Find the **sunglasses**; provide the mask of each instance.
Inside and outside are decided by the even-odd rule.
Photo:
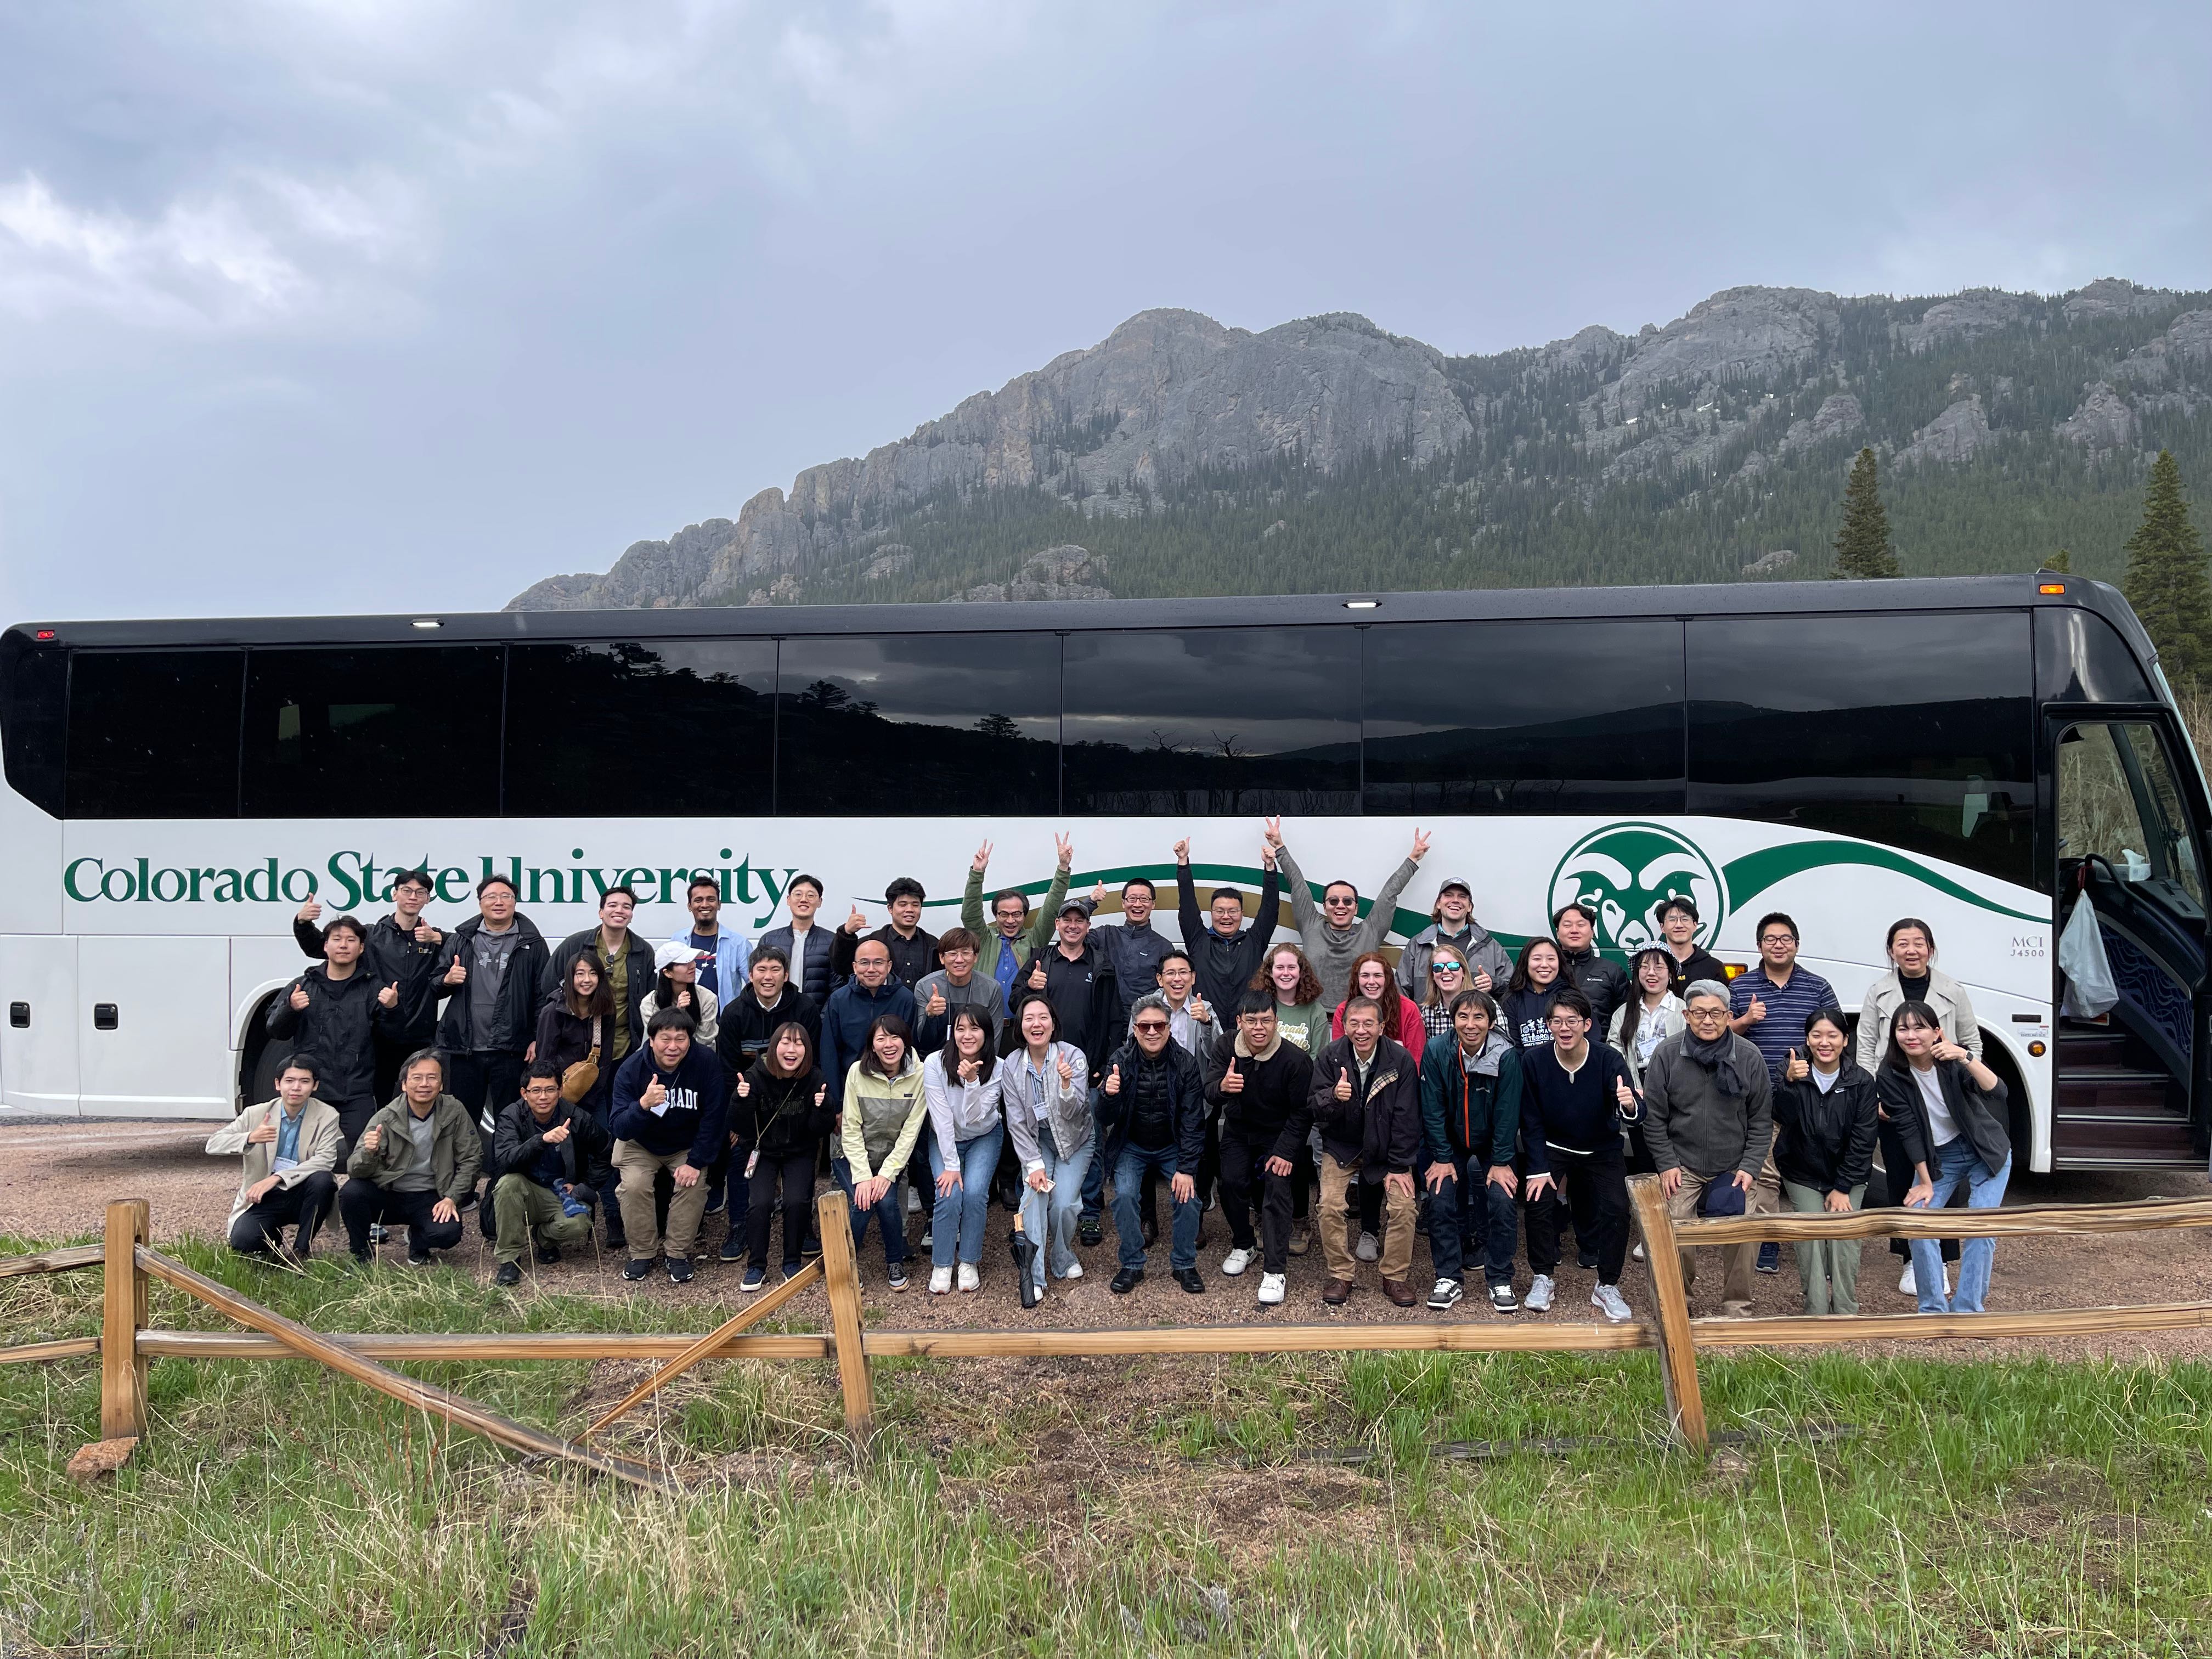
[[[1433,975],[1457,975],[1464,971],[1463,964],[1455,962],[1446,961],[1433,963],[1430,970]]]
[[[1133,1029],[1137,1032],[1142,1034],[1157,1034],[1167,1031],[1170,1028],[1165,1021],[1137,1021]]]

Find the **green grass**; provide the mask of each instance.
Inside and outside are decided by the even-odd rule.
[[[85,1490],[61,1472],[97,1422],[96,1377],[85,1362],[0,1371],[0,1653],[491,1655],[802,1654],[1698,1655],[2192,1654],[2212,1644],[2212,1370],[2202,1365],[1732,1355],[1703,1367],[1715,1426],[1741,1436],[1698,1461],[1659,1438],[1659,1382],[1651,1357],[1361,1355],[1334,1358],[880,1363],[875,1371],[884,1431],[877,1456],[856,1464],[840,1435],[835,1379],[827,1364],[710,1364],[612,1437],[618,1449],[667,1462],[695,1486],[680,1500],[513,1459],[302,1364],[159,1360],[150,1373],[151,1434],[119,1478]],[[190,1261],[322,1328],[700,1328],[708,1310],[572,1297],[516,1304],[451,1273],[275,1276],[190,1247]],[[572,1432],[635,1371],[524,1364],[411,1368],[509,1413]],[[94,1329],[94,1275],[0,1282],[0,1340],[13,1343]],[[156,1286],[155,1324],[214,1323]],[[1498,1443],[1572,1442],[1549,1453]]]

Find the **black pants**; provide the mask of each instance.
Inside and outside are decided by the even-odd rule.
[[[380,1106],[380,1100],[373,1097],[341,1098],[319,1090],[317,1095],[337,1113],[340,1128],[340,1141],[337,1155],[337,1169],[343,1170],[352,1148]]]
[[[415,1036],[394,1038],[374,1034],[374,1096],[378,1103],[388,1103],[398,1096],[401,1066],[409,1055],[435,1046],[434,1030]]]
[[[1617,1141],[1595,1153],[1579,1154],[1549,1146],[1546,1151],[1555,1182],[1527,1206],[1527,1229],[1530,1264],[1533,1273],[1552,1274],[1560,1261],[1561,1191],[1564,1188],[1578,1243],[1596,1246],[1599,1283],[1617,1285],[1625,1265],[1630,1217],[1626,1161]]]
[[[283,1227],[296,1225],[294,1255],[304,1258],[332,1205],[337,1189],[335,1176],[328,1171],[317,1171],[290,1185],[279,1185],[237,1216],[231,1224],[228,1240],[231,1249],[240,1253],[264,1253],[282,1247]]]
[[[1878,1123],[1879,1143],[1882,1157],[1883,1174],[1870,1178],[1864,1201],[1864,1208],[1901,1207],[1912,1180],[1912,1168],[1893,1121],[1884,1119]],[[1942,1259],[1948,1263],[1956,1263],[1960,1258],[1960,1243],[1955,1238],[1940,1240]],[[1888,1243],[1891,1255],[1909,1261],[1910,1247],[1904,1240],[1893,1238]]]
[[[1249,1139],[1224,1127],[1220,1144],[1221,1208],[1227,1213],[1233,1248],[1249,1251],[1255,1243],[1251,1213],[1256,1196],[1261,1211],[1260,1238],[1265,1273],[1286,1273],[1292,1201],[1291,1176],[1265,1170],[1265,1161],[1273,1155],[1277,1136],[1268,1135]]]
[[[747,1211],[744,1219],[750,1267],[765,1270],[769,1261],[769,1247],[777,1188],[781,1184],[783,1221],[783,1266],[794,1271],[800,1262],[812,1209],[816,1148],[810,1148],[779,1158],[763,1154],[748,1182]]]
[[[458,1216],[451,1222],[434,1221],[430,1214],[440,1196],[430,1191],[392,1191],[366,1179],[349,1180],[339,1194],[337,1206],[347,1231],[349,1247],[356,1257],[366,1259],[371,1253],[369,1229],[377,1223],[401,1223],[408,1227],[410,1255],[451,1249],[460,1243],[464,1227]]]
[[[448,1054],[446,1090],[471,1110],[471,1116],[481,1123],[487,1106],[494,1117],[520,1095],[525,1065],[521,1054],[504,1051],[471,1051]]]

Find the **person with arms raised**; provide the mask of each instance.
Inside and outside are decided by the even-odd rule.
[[[562,1100],[560,1072],[552,1061],[541,1056],[529,1066],[520,1097],[503,1109],[497,1121],[489,1200],[495,1224],[495,1284],[507,1288],[520,1284],[523,1256],[534,1243],[540,1264],[558,1261],[562,1245],[587,1242],[592,1230],[590,1203],[606,1184],[611,1143],[604,1128],[582,1110]]]
[[[862,936],[884,943],[891,957],[891,978],[910,989],[937,965],[938,938],[920,927],[927,892],[918,879],[902,876],[890,882],[884,893],[890,920],[886,925],[868,933],[866,915],[855,905],[833,941],[832,977],[840,983],[851,975],[854,956]]]
[[[1531,1312],[1547,1312],[1553,1305],[1559,1261],[1562,1196],[1571,1207],[1576,1238],[1590,1256],[1597,1278],[1590,1302],[1609,1322],[1626,1322],[1632,1316],[1618,1287],[1626,1261],[1630,1210],[1622,1140],[1622,1120],[1637,1110],[1636,1098],[1620,1054],[1589,1042],[1592,1006],[1580,990],[1565,986],[1554,997],[1546,1019],[1553,1041],[1539,1048],[1522,1048],[1523,1141],[1526,1158],[1527,1231],[1533,1279],[1524,1304]]]
[[[749,1261],[739,1287],[745,1293],[758,1291],[766,1282],[769,1243],[779,1187],[783,1219],[782,1273],[787,1279],[799,1270],[811,1233],[815,1170],[823,1141],[834,1127],[827,1084],[815,1063],[813,1033],[797,1020],[786,1020],[772,1032],[762,1051],[738,1077],[729,1100],[728,1131],[732,1162],[745,1184],[747,1206],[742,1222]],[[721,1257],[735,1261],[738,1252],[726,1243]],[[732,1237],[737,1237],[738,1212],[732,1210]]]
[[[1757,1048],[1729,1030],[1728,987],[1702,980],[1689,988],[1682,1032],[1659,1043],[1644,1070],[1644,1132],[1673,1217],[1771,1212],[1780,1208],[1778,1186],[1766,1176],[1773,1136],[1772,1084]],[[1751,1307],[1751,1274],[1758,1246],[1749,1243],[1725,1248],[1724,1314],[1747,1317]],[[1697,1273],[1692,1250],[1681,1251],[1684,1286],[1693,1285]]]
[[[234,1252],[264,1260],[283,1253],[283,1227],[295,1227],[291,1260],[307,1260],[315,1236],[336,1199],[335,1170],[342,1137],[337,1112],[314,1097],[316,1076],[312,1060],[297,1054],[283,1056],[276,1066],[276,1097],[246,1109],[207,1139],[204,1150],[211,1156],[241,1156],[241,1179],[227,1224],[228,1245]]]
[[[1109,1055],[1099,1103],[1103,1159],[1113,1165],[1119,1270],[1109,1288],[1126,1295],[1142,1281],[1146,1264],[1146,1243],[1139,1214],[1138,1193],[1149,1176],[1168,1178],[1173,1206],[1170,1265],[1174,1279],[1187,1293],[1201,1294],[1205,1287],[1195,1262],[1201,1207],[1195,1176],[1204,1153],[1209,1108],[1205,1098],[1205,1079],[1195,1059],[1172,1040],[1170,1015],[1164,998],[1155,991],[1139,999],[1130,1017],[1131,1038]]]
[[[1264,869],[1256,921],[1245,928],[1242,894],[1234,888],[1218,888],[1211,894],[1207,911],[1200,910],[1192,870],[1189,837],[1176,842],[1180,924],[1186,951],[1192,957],[1200,994],[1213,1008],[1224,1010],[1239,1006],[1251,978],[1257,973],[1276,930],[1279,901],[1279,877],[1273,851],[1263,844],[1261,855]]]
[[[1320,1188],[1320,1228],[1329,1279],[1322,1292],[1324,1303],[1341,1306],[1353,1289],[1356,1258],[1346,1236],[1348,1189],[1354,1184],[1381,1188],[1382,1208],[1380,1267],[1383,1291],[1396,1306],[1411,1307],[1417,1299],[1409,1283],[1418,1196],[1412,1171],[1421,1145],[1419,1061],[1403,1045],[1383,1034],[1382,1005],[1364,993],[1353,996],[1340,1010],[1343,1034],[1315,1058],[1309,1108],[1323,1142]],[[1386,975],[1385,991],[1398,994]]]
[[[994,844],[986,841],[974,855],[962,902],[961,921],[980,944],[978,970],[999,987],[1001,1000],[998,1013],[1006,1013],[1023,992],[1017,978],[1052,937],[1055,921],[1067,892],[1073,855],[1070,838],[1055,835],[1058,862],[1042,907],[1033,917],[1028,896],[1016,888],[1004,889],[991,898],[988,924],[982,894]]]
[[[1448,878],[1442,883],[1431,911],[1431,925],[1416,933],[1399,957],[1398,975],[1401,989],[1409,996],[1417,996],[1425,982],[1430,954],[1438,942],[1459,945],[1470,965],[1472,987],[1498,995],[1510,970],[1510,962],[1503,946],[1474,919],[1471,886],[1464,878]]]
[[[1333,1009],[1346,1000],[1355,958],[1378,950],[1389,936],[1398,899],[1428,849],[1430,836],[1416,829],[1411,852],[1386,880],[1365,918],[1359,916],[1359,892],[1352,882],[1338,877],[1327,884],[1317,907],[1308,883],[1284,842],[1279,817],[1267,820],[1265,840],[1276,861],[1290,897],[1296,928],[1322,987],[1322,999]]]
[[[829,930],[817,924],[823,890],[820,879],[803,872],[791,878],[782,900],[791,919],[787,925],[766,931],[758,938],[757,947],[774,947],[785,956],[787,976],[794,988],[811,1000],[817,1007],[824,1003],[837,981],[833,971],[834,945]]]
[[[686,1284],[695,1276],[690,1259],[705,1207],[708,1170],[726,1145],[726,1086],[720,1059],[693,1042],[694,1021],[680,1008],[657,1012],[648,1027],[646,1042],[618,1066],[613,1085],[612,1153],[629,1255],[622,1277],[633,1283],[646,1279],[664,1244],[657,1213],[655,1179],[665,1169],[674,1184],[667,1208],[665,1269],[672,1284]]]
[[[399,1222],[409,1229],[408,1266],[429,1267],[433,1250],[451,1249],[462,1239],[461,1206],[473,1196],[483,1159],[483,1139],[469,1109],[445,1090],[444,1062],[437,1053],[425,1050],[403,1062],[400,1096],[374,1115],[347,1160],[348,1182],[339,1193],[338,1206],[354,1261],[366,1267],[373,1259],[370,1229],[382,1224]]]
[[[1486,993],[1465,989],[1452,999],[1452,1030],[1431,1039],[1420,1063],[1420,1095],[1426,1165],[1422,1176],[1431,1194],[1430,1237],[1436,1281],[1427,1305],[1445,1312],[1462,1300],[1463,1264],[1480,1251],[1493,1310],[1504,1315],[1518,1311],[1512,1283],[1517,1225],[1515,1163],[1522,1090],[1519,1049],[1499,1032],[1496,1001]]]
[[[438,1047],[451,1060],[451,1092],[475,1115],[487,1144],[499,1106],[519,1096],[521,1076],[534,1041],[538,1008],[561,984],[561,975],[552,973],[546,942],[529,919],[517,910],[515,886],[507,877],[495,874],[483,879],[476,889],[479,914],[461,923],[445,940],[433,975],[432,989],[446,1006],[438,1024]],[[611,1068],[618,1023],[609,1027],[609,1043],[599,1063]]]
[[[396,984],[399,988],[398,1015],[393,1027],[374,1033],[375,1068],[368,1098],[379,1104],[396,1095],[398,1068],[405,1056],[435,1042],[438,1009],[433,981],[445,934],[426,921],[422,914],[435,890],[428,872],[415,868],[393,876],[390,892],[394,911],[367,926],[362,966],[376,986]],[[311,895],[295,918],[294,934],[305,955],[319,961],[323,958],[323,931],[317,924],[325,907]]]
[[[1313,1123],[1310,1099],[1315,1062],[1279,1032],[1273,991],[1247,991],[1237,1005],[1237,1024],[1231,1039],[1218,1045],[1206,1068],[1206,1100],[1222,1110],[1220,1155],[1221,1206],[1231,1227],[1232,1248],[1221,1265],[1224,1277],[1240,1277],[1249,1267],[1257,1244],[1263,1271],[1256,1300],[1262,1305],[1277,1305],[1285,1300],[1292,1206],[1291,1183],[1296,1159],[1307,1155],[1306,1141]],[[1255,1203],[1261,1214],[1256,1241],[1251,1219]]]
[[[408,1022],[399,981],[377,985],[362,966],[368,933],[354,916],[337,916],[323,929],[325,963],[309,969],[270,1004],[264,1026],[270,1038],[287,1042],[313,1064],[319,1095],[338,1112],[343,1148],[349,1149],[378,1107],[374,1093],[377,1037],[404,1029]]]

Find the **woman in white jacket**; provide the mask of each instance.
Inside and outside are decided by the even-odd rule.
[[[1637,992],[1613,1012],[1607,1032],[1608,1044],[1623,1056],[1633,1088],[1642,1095],[1645,1067],[1659,1043],[1685,1029],[1684,1002],[1670,989],[1675,966],[1670,952],[1656,945],[1639,951],[1631,963],[1631,977]],[[1640,1115],[1626,1127],[1630,1170],[1639,1174],[1656,1168],[1645,1145]]]
[[[999,1076],[994,1063],[994,1024],[985,1005],[963,1003],[954,1008],[947,1044],[924,1063],[924,1089],[929,1120],[927,1151],[935,1186],[932,1224],[930,1293],[942,1296],[952,1288],[956,1262],[961,1291],[980,1289],[980,1269],[989,1208],[991,1184],[1005,1139]]]
[[[1058,1019],[1042,993],[1028,994],[1013,1010],[1019,1045],[999,1062],[997,1079],[1009,1137],[1023,1170],[1025,1186],[1021,1209],[1023,1230],[1038,1245],[1034,1280],[1042,1292],[1048,1265],[1053,1275],[1066,1280],[1083,1274],[1073,1249],[1084,1176],[1094,1152],[1094,1118],[1090,1102],[1087,1059],[1079,1048],[1058,1040]]]

